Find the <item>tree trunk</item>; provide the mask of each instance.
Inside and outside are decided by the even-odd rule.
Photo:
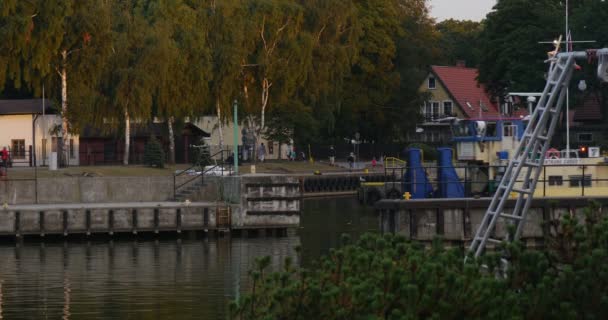
[[[67,156],[66,151],[68,150],[69,146],[67,112],[68,105],[67,94],[67,50],[63,50],[61,53],[62,57],[62,63],[60,72],[61,82],[61,100],[62,110],[61,108],[62,124],[61,131],[62,137],[62,141],[59,145],[59,162],[60,166],[64,166],[66,164]]]
[[[173,129],[173,125],[174,117],[172,116],[168,119],[169,141],[169,160],[170,164],[175,164],[175,138]]]
[[[221,115],[220,101],[218,96],[216,99],[216,110],[218,119],[219,137],[219,142],[220,150],[223,150],[224,145],[223,126]]]
[[[125,106],[124,112],[125,122],[125,148],[123,156],[123,165],[127,165],[129,164],[129,160],[130,140],[130,120],[128,110]]]

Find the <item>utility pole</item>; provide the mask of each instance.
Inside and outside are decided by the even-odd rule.
[[[238,113],[238,109],[237,100],[235,99],[233,103],[234,113],[234,125],[233,123],[234,130],[233,135],[234,133],[234,139],[233,137],[234,143],[233,149],[234,165],[234,171],[235,175],[238,175]]]

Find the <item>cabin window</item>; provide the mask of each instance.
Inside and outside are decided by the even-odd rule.
[[[504,122],[503,125],[503,136],[506,137],[510,137],[515,136],[516,128],[517,127],[510,122]]]
[[[580,175],[572,175],[574,176],[569,176],[570,183],[570,187],[580,187],[584,185],[586,187],[591,187],[591,183],[592,177],[591,175],[585,175],[584,178]]]
[[[435,89],[436,87],[436,79],[432,76],[428,78],[428,89]]]
[[[549,184],[551,186],[559,186],[563,185],[563,177],[561,176],[549,176],[549,180],[548,178]]]
[[[489,137],[495,137],[497,134],[497,124],[494,122],[487,122],[486,129],[486,136]]]
[[[443,104],[443,111],[445,116],[450,116],[454,115],[451,113],[453,112],[452,101],[444,101]]]
[[[14,139],[16,140],[11,140],[11,154],[12,158],[21,159],[25,158],[25,140],[23,139]]]
[[[591,133],[578,133],[578,141],[581,142],[592,142],[593,140],[593,134]]]

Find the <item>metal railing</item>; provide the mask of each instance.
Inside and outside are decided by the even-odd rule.
[[[562,195],[567,196],[584,196],[593,195],[592,189],[599,193],[603,189],[608,195],[608,164],[562,164],[560,165],[545,165],[536,186],[536,194],[544,196]],[[506,169],[506,165],[465,166],[457,165],[444,167],[436,166],[431,166],[409,167],[409,166],[385,168],[385,175],[390,178],[386,181],[397,183],[404,183],[403,176],[408,169],[423,169],[426,174],[428,182],[433,186],[433,190],[437,190],[440,184],[446,186],[452,183],[458,183],[464,185],[465,197],[484,196],[492,196],[500,181],[495,178],[495,172]],[[437,170],[444,168],[454,168],[459,178],[459,182],[443,182],[438,179]],[[422,185],[426,182],[408,182],[412,185]],[[480,174],[488,177],[483,179],[476,178]],[[524,179],[517,179],[515,183],[523,183]],[[386,191],[393,186],[385,184]],[[430,194],[430,198],[437,197]]]
[[[179,190],[197,180],[200,179],[202,185],[204,181],[205,174],[215,170],[215,169],[220,168],[220,173],[222,177],[224,175],[225,167],[228,166],[228,172],[233,172],[232,163],[224,161],[230,157],[224,157],[224,153],[229,154],[232,152],[229,150],[221,150],[209,156],[210,159],[217,159],[218,154],[220,159],[220,164],[217,163],[217,160],[215,164],[205,169],[205,166],[201,166],[199,163],[192,165],[192,166],[173,175],[173,198],[175,199]],[[194,173],[194,177],[191,178],[179,184],[177,182],[178,177]],[[200,171],[195,171],[196,168],[200,168]]]

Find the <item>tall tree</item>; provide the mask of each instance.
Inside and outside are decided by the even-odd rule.
[[[459,60],[465,61],[467,66],[474,67],[478,66],[479,56],[479,38],[482,28],[482,23],[468,20],[461,20],[447,19],[435,25],[439,35],[438,45],[441,52],[443,63],[453,65]]]
[[[545,81],[544,76],[547,67],[543,62],[547,57],[546,52],[553,49],[547,46],[539,45],[539,41],[556,39],[559,35],[564,33],[563,23],[564,19],[562,1],[553,0],[528,1],[524,0],[499,0],[491,13],[486,18],[484,28],[480,35],[481,49],[479,68],[479,81],[485,85],[493,96],[501,98],[505,95],[506,90],[517,91],[541,91]]]
[[[163,65],[162,61],[167,57],[163,48],[159,43],[163,41],[162,36],[166,36],[158,25],[152,25],[146,20],[145,15],[148,3],[144,0],[124,0],[113,6],[113,14],[114,20],[112,45],[113,53],[105,69],[103,92],[106,98],[107,107],[105,111],[106,117],[121,121],[124,125],[124,138],[125,142],[123,158],[123,165],[129,164],[130,139],[131,135],[130,130],[132,119],[139,120],[149,119],[151,115],[151,108],[156,85],[155,77],[159,75],[159,67]],[[113,125],[118,126],[119,121],[112,121]]]
[[[210,84],[210,90],[211,98],[214,103],[218,122],[219,144],[223,148],[225,143],[223,133],[223,123],[229,116],[233,100],[240,96],[242,87],[241,86],[242,63],[247,59],[250,41],[248,37],[247,11],[246,0],[226,0],[218,2],[214,0],[209,0],[205,12],[204,20],[211,60],[212,76]]]
[[[265,118],[272,99],[274,104],[279,105],[291,97],[301,82],[309,59],[310,38],[302,32],[302,25],[304,16],[302,7],[295,3],[278,0],[256,0],[250,2],[249,9],[250,14],[252,51],[243,66],[244,70],[243,87],[245,106],[248,112],[247,123],[254,135],[256,144],[266,128]]]
[[[202,111],[201,107],[206,104],[205,98],[208,90],[208,78],[210,77],[209,60],[205,34],[206,30],[200,28],[199,20],[200,12],[205,9],[195,3],[188,4],[181,1],[175,1],[169,2],[159,1],[150,5],[147,11],[146,16],[152,28],[157,30],[157,41],[152,49],[163,62],[158,64],[158,72],[154,86],[154,100],[157,107],[156,114],[166,121],[168,127],[169,151],[169,163],[175,163],[175,134],[174,125],[175,121]]]
[[[308,106],[314,119],[319,125],[312,125],[301,128],[297,126],[293,133],[298,143],[310,143],[316,134],[315,129],[320,128],[325,136],[334,136],[334,130],[336,122],[335,113],[339,110],[344,98],[344,81],[349,74],[358,51],[358,45],[362,30],[357,25],[358,11],[352,0],[300,0],[306,11],[305,28],[312,38],[311,61],[306,70],[306,75],[304,81],[299,87],[296,98],[303,106]]]
[[[81,90],[74,90],[76,101],[84,99],[89,87],[95,83],[102,64],[90,62],[102,59],[108,52],[107,39],[110,29],[109,9],[111,5],[110,1],[101,1],[87,0],[83,1],[69,0],[56,3],[42,0],[10,2],[3,4],[2,12],[6,14],[1,20],[3,38],[9,40],[4,42],[0,60],[2,79],[5,73],[18,89],[23,83],[35,92],[39,92],[45,79],[57,85],[61,95],[50,93],[51,98],[59,95],[61,102],[63,144],[59,144],[61,151],[67,150],[69,127],[68,87],[75,83]],[[60,151],[61,161],[65,154]],[[73,75],[75,79],[70,79],[68,75]]]

